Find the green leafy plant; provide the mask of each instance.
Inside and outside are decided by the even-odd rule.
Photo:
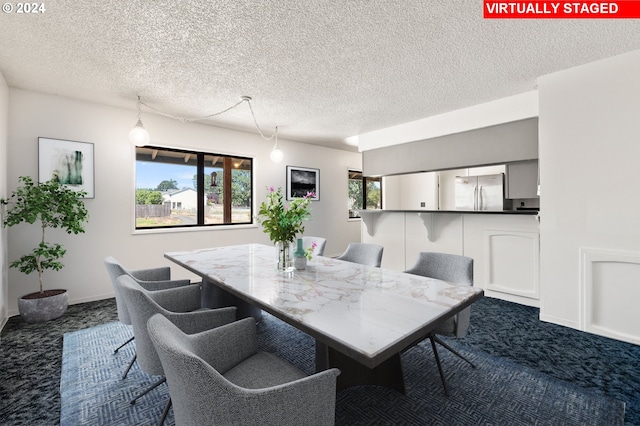
[[[3,225],[9,227],[17,225],[23,222],[31,224],[39,222],[42,230],[40,243],[30,253],[11,263],[10,267],[16,268],[21,272],[27,274],[38,271],[40,291],[43,295],[43,272],[49,269],[58,271],[64,266],[60,261],[66,251],[60,244],[45,242],[45,229],[50,228],[62,228],[69,234],[84,233],[84,224],[88,219],[88,212],[82,199],[87,193],[83,191],[75,191],[53,180],[37,184],[29,176],[23,176],[18,178],[22,185],[15,189],[8,199],[0,199],[0,203],[5,207]]]
[[[312,198],[316,195],[311,192],[307,193],[304,197],[296,198],[290,202],[288,206],[284,203],[281,188],[275,189],[271,187],[268,189],[267,200],[260,205],[258,216],[258,221],[262,223],[263,227],[263,232],[268,233],[272,242],[294,242],[297,234],[302,234],[304,231],[303,221],[308,220],[311,215],[308,208]]]

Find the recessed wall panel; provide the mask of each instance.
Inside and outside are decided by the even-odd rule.
[[[640,300],[640,253],[592,249],[581,249],[582,268],[583,272],[581,282],[583,296],[582,311],[582,324],[585,331],[633,343],[640,344],[640,309],[638,309],[638,300]]]

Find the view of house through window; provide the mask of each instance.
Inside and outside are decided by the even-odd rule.
[[[252,159],[248,158],[227,156],[220,154],[204,153],[152,147],[137,147],[136,152],[136,229],[231,224],[243,224],[252,223]]]
[[[365,209],[382,209],[382,197],[381,178],[364,177],[361,171],[349,170],[348,175],[349,212],[349,218],[358,218],[360,217],[356,210]]]

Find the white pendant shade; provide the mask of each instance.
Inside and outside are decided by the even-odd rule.
[[[144,127],[140,119],[139,119],[136,125],[129,133],[129,140],[137,146],[144,146],[148,144],[150,139],[149,133],[147,131]]]
[[[282,150],[280,150],[276,145],[271,152],[270,157],[273,162],[277,163],[282,161],[284,155]]]

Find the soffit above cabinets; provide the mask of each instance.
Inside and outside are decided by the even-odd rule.
[[[538,158],[538,118],[532,118],[430,139],[402,144],[363,152],[363,176],[387,176],[412,173],[482,166],[536,159]]]

